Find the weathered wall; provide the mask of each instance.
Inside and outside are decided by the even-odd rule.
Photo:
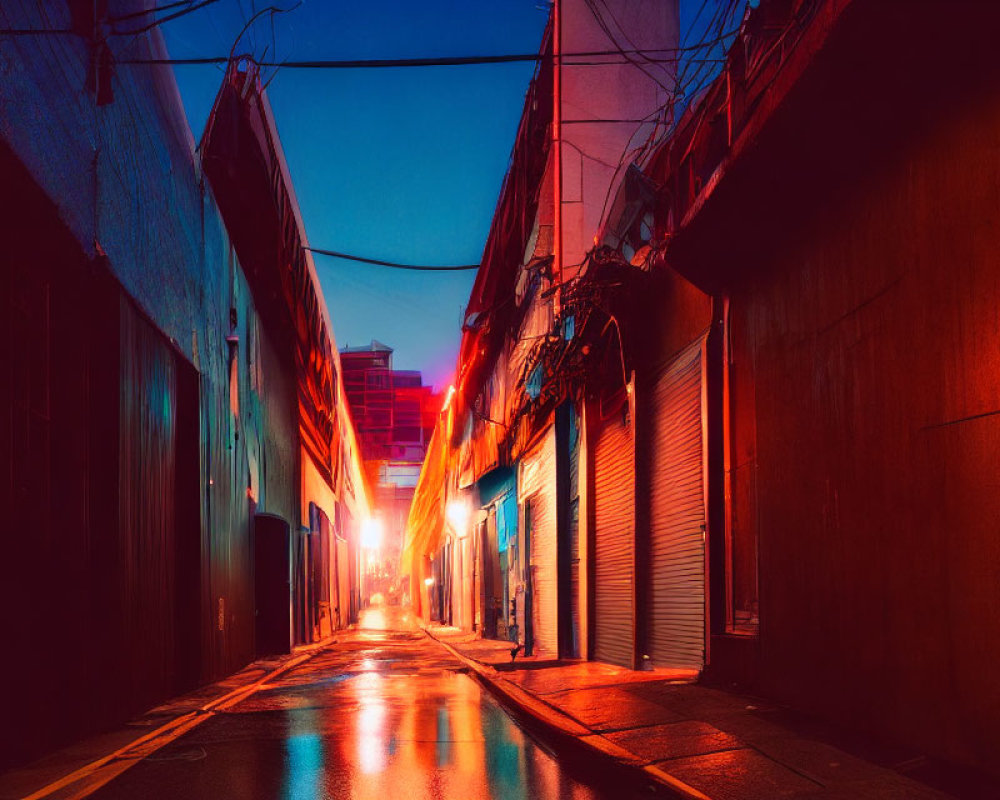
[[[280,514],[297,525],[297,409],[287,356],[256,324],[253,302],[211,195],[201,182],[180,101],[169,66],[118,65],[111,80],[113,101],[100,107],[85,86],[89,43],[76,35],[0,37],[0,133],[4,176],[17,172],[17,181],[0,182],[5,209],[4,240],[24,243],[0,258],[5,286],[26,288],[25,315],[8,317],[8,345],[38,333],[26,360],[6,346],[1,366],[5,375],[34,363],[43,424],[32,427],[32,441],[2,439],[6,505],[23,509],[23,518],[3,531],[4,544],[11,549],[2,604],[17,651],[32,655],[5,666],[4,685],[17,686],[20,700],[0,714],[4,727],[18,724],[20,749],[4,752],[4,760],[21,759],[81,733],[118,722],[183,688],[227,674],[253,657],[253,575],[248,518],[253,507]],[[0,28],[69,28],[68,4],[12,1],[0,9]],[[176,452],[174,474],[152,449],[150,407],[176,422],[176,432],[160,441],[162,452]],[[131,57],[165,55],[158,32],[145,37],[113,37],[112,48],[128,45]],[[32,410],[11,389],[0,396],[5,417]],[[122,347],[133,361],[118,359],[121,337],[138,332],[149,348]],[[158,377],[176,369],[172,391],[154,391]],[[139,3],[113,3],[116,14],[139,8]],[[137,630],[157,640],[143,652]],[[52,304],[39,316],[29,306],[37,301]],[[251,377],[254,358],[268,383]],[[165,466],[162,476],[142,467],[148,462]],[[30,465],[18,456],[20,449],[36,453]],[[230,335],[240,340],[231,363]],[[23,279],[37,274],[38,287]]]
[[[740,164],[732,166],[674,254],[693,273],[731,293],[734,461],[735,465],[733,526],[756,526],[759,535],[761,687],[786,702],[940,755],[993,768],[1000,745],[1000,688],[992,666],[1000,656],[997,519],[1000,503],[991,478],[1000,435],[996,399],[1000,391],[1000,289],[995,232],[1000,224],[1000,88],[988,25],[962,26],[961,38],[942,35],[933,4],[911,9],[857,3],[825,51]],[[904,16],[907,35],[886,46]]]
[[[648,63],[633,55],[626,61],[618,55],[566,58],[561,69],[561,212],[564,276],[575,275],[591,247],[628,163],[637,155],[629,152],[645,143],[660,124],[675,84],[676,63]],[[566,54],[623,50],[662,50],[652,58],[668,58],[679,43],[678,0],[614,0],[594,4],[583,0],[561,0],[561,51]]]
[[[1000,287],[994,231],[1000,226],[1000,169],[992,156],[1000,149],[1000,98],[947,122],[901,152],[865,190],[826,208],[825,221],[799,248],[776,254],[770,276],[734,293],[736,353],[754,361],[764,665],[770,687],[833,713],[900,734],[925,747],[983,760],[1000,749],[1000,689],[989,666],[1000,659],[1000,583],[993,568],[1000,558],[996,527],[1000,506],[992,476],[1000,435],[996,400],[1000,392]]]

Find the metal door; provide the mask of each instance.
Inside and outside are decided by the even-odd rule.
[[[650,657],[655,667],[702,669],[704,664],[705,646],[705,521],[703,406],[703,339],[699,339],[669,363],[658,376],[652,391],[650,488],[651,492],[651,593]]]
[[[530,526],[530,550],[529,563],[531,590],[531,613],[534,653],[554,658],[558,656],[557,566],[555,444],[554,428],[550,426],[538,447],[522,459],[522,468],[519,489],[523,506],[531,518],[525,522]],[[531,501],[524,505],[523,500]]]
[[[598,660],[629,667],[634,666],[634,506],[635,466],[632,431],[625,421],[623,409],[601,424],[596,437],[594,461],[595,578],[594,595],[595,603],[594,656]]]

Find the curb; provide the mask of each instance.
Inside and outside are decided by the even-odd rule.
[[[709,796],[682,781],[660,767],[643,764],[642,759],[587,728],[560,710],[501,676],[497,670],[463,654],[450,644],[436,636],[420,623],[424,634],[445,648],[475,675],[477,679],[509,709],[513,711],[522,719],[590,759],[598,758],[620,770],[629,772],[635,778],[645,779],[666,789],[681,800],[713,800]]]
[[[335,635],[318,642],[296,647],[287,659],[262,676],[235,688],[205,703],[196,709],[179,715],[103,757],[94,760],[53,781],[29,794],[22,800],[40,800],[82,782],[87,782],[73,792],[73,798],[82,798],[96,791],[132,766],[199,725],[217,711],[226,709],[249,697],[267,683],[310,660],[336,641]]]

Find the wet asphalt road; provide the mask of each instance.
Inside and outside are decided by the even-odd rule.
[[[322,653],[226,711],[216,714],[192,731],[125,772],[91,797],[107,800],[114,798],[369,798],[380,800],[438,798],[561,798],[576,800],[621,796],[619,792],[587,786],[569,774],[566,768],[525,734],[448,652],[420,632],[407,612],[394,606],[365,611],[359,631],[348,634]]]

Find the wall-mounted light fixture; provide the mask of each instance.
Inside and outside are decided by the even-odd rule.
[[[450,524],[459,538],[463,538],[468,532],[467,524],[469,519],[470,511],[467,503],[460,500],[454,500],[449,503],[446,510],[447,519]]]

